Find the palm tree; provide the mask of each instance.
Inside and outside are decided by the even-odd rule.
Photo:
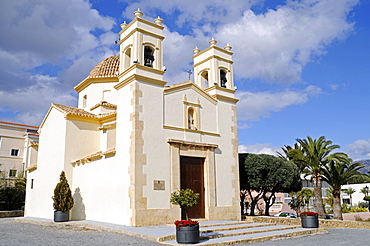
[[[312,175],[314,190],[315,194],[314,205],[316,212],[319,213],[319,217],[322,218],[324,217],[324,213],[322,197],[321,170],[329,161],[334,160],[339,160],[349,158],[345,153],[336,152],[338,153],[330,153],[334,150],[339,148],[339,145],[333,145],[331,141],[327,140],[322,136],[318,139],[312,139],[309,135],[306,139],[298,139],[296,140],[300,148],[291,148],[288,152],[288,158],[296,164],[301,166],[305,166],[304,171]]]
[[[350,204],[352,207],[352,194],[353,194],[357,191],[351,187],[346,188],[348,189],[343,189],[343,193],[344,192],[348,195],[350,196]]]
[[[346,184],[355,178],[362,177],[360,176],[367,175],[358,171],[365,166],[359,163],[350,163],[353,161],[349,158],[346,160],[331,160],[327,165],[323,166],[321,171],[322,175],[322,180],[327,182],[331,186],[333,190],[332,192],[333,196],[333,205],[334,219],[343,220],[340,193],[341,195],[341,186]]]

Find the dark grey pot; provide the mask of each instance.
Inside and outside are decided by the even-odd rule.
[[[304,228],[317,228],[319,227],[319,223],[318,216],[316,215],[314,216],[301,216],[301,221],[303,229]]]
[[[54,222],[62,222],[69,221],[69,211],[54,211]]]
[[[199,225],[195,225],[197,226],[192,226],[176,228],[176,240],[178,243],[185,244],[194,243],[198,243],[200,239],[199,230]]]

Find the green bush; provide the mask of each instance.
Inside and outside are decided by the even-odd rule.
[[[180,209],[184,209],[186,217],[186,220],[190,220],[188,218],[188,208],[197,204],[200,194],[198,193],[194,193],[194,191],[188,188],[189,189],[182,189],[178,191],[171,193],[170,202],[175,205],[178,205],[182,208]]]

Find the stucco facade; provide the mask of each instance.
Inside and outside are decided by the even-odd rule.
[[[194,80],[166,86],[167,82],[162,80],[165,72],[163,57],[163,20],[157,18],[153,23],[143,19],[141,11],[136,11],[134,19],[128,24],[122,24],[119,43],[120,47],[120,55],[109,57],[100,63],[93,69],[88,77],[76,86],[75,90],[79,93],[78,109],[57,104],[53,104],[41,124],[37,167],[29,171],[28,178],[25,216],[53,218],[52,195],[61,171],[65,171],[76,203],[71,212],[71,220],[86,219],[133,226],[142,226],[169,223],[181,218],[180,208],[170,204],[170,193],[185,187],[184,180],[190,178],[184,176],[184,164],[182,156],[200,162],[202,176],[196,186],[201,190],[203,202],[199,218],[210,220],[240,220],[236,104],[232,70],[232,55],[229,44],[224,48],[217,47],[215,39],[210,41],[210,47],[201,52],[197,47],[194,51]]]
[[[6,185],[13,185],[12,180],[17,178],[19,175],[23,175],[24,171],[37,163],[38,134],[37,131],[39,127],[35,126],[0,121],[0,178],[6,180]]]

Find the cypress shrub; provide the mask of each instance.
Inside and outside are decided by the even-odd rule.
[[[70,188],[64,172],[63,170],[60,175],[60,181],[56,186],[54,190],[54,195],[52,198],[54,202],[53,205],[55,211],[69,211],[73,207],[74,203]]]

